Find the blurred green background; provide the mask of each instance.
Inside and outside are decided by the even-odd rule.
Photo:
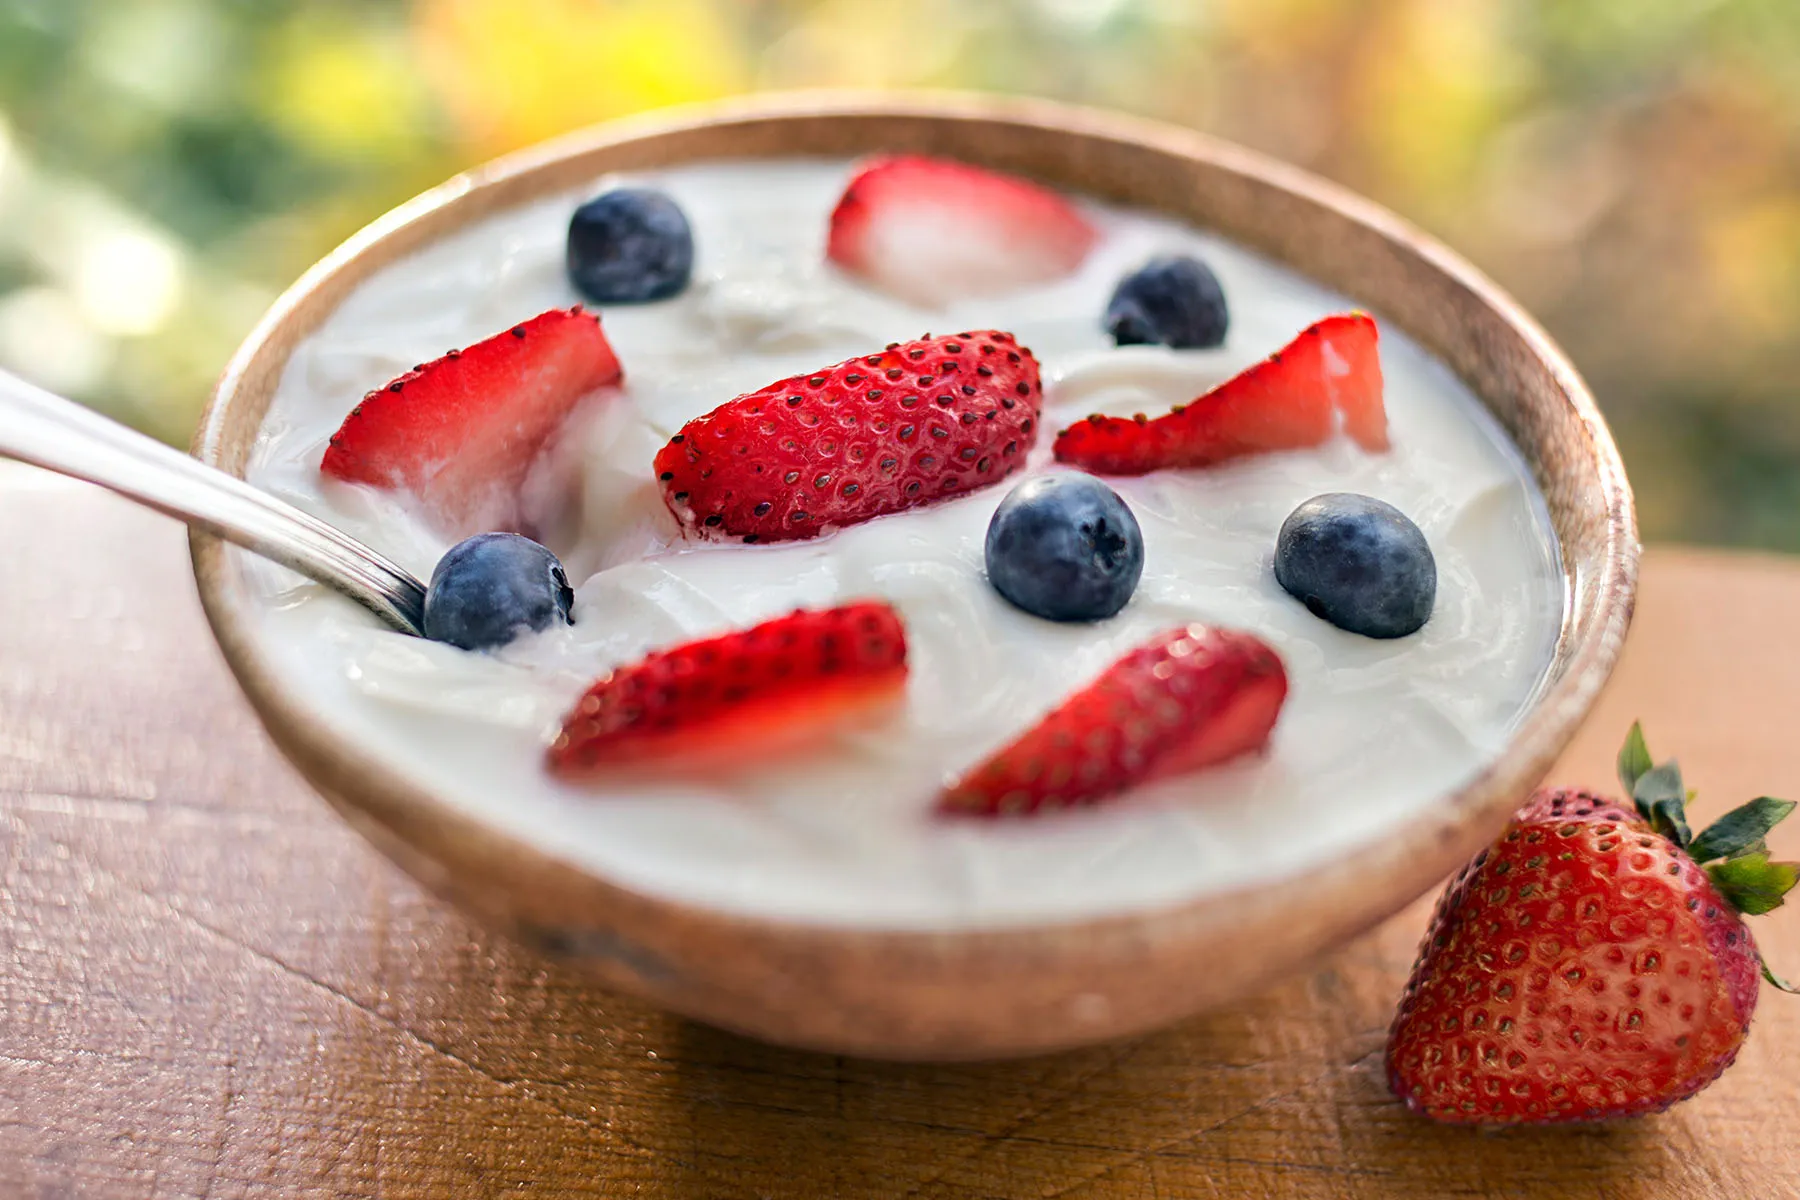
[[[1800,549],[1800,0],[650,0],[0,0],[0,363],[174,441],[184,441],[225,357],[281,288],[329,247],[394,203],[476,161],[565,129],[636,110],[758,89],[809,85],[966,87],[1053,96],[1152,115],[1219,133],[1308,166],[1380,200],[1457,246],[1519,296],[1567,347],[1598,392],[1631,464],[1648,536]]]

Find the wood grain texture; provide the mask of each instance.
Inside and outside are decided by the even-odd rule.
[[[1251,1002],[1156,1034],[1070,1054],[992,1065],[891,1065],[777,1050],[716,1032],[598,989],[574,970],[478,930],[383,861],[312,796],[272,750],[219,660],[194,601],[179,528],[85,487],[0,465],[0,539],[9,547],[7,587],[0,588],[0,1197],[528,1197],[1291,1198],[1405,1200],[1459,1196],[1686,1200],[1800,1196],[1800,1152],[1786,1130],[1800,1102],[1800,1000],[1767,993],[1741,1062],[1710,1092],[1664,1116],[1618,1126],[1484,1135],[1427,1126],[1388,1100],[1378,1072],[1383,1030],[1425,916],[1424,903]],[[1680,753],[1705,817],[1757,791],[1800,796],[1792,717],[1800,689],[1799,562],[1662,549],[1648,555],[1637,629],[1612,687],[1564,765],[1567,778],[1607,784],[1616,738],[1640,714],[1658,750]],[[1800,971],[1800,918],[1782,911],[1759,922],[1758,935],[1777,966]],[[1800,854],[1800,829],[1777,834],[1777,849]]]

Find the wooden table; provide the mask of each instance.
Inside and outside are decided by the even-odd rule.
[[[1426,913],[1425,903],[1255,1001],[1156,1035],[1052,1058],[979,1066],[890,1065],[776,1050],[696,1025],[591,986],[554,962],[486,934],[425,894],[342,826],[271,749],[212,648],[194,599],[179,528],[83,486],[11,467],[0,470],[0,544],[8,547],[0,607],[0,1197],[670,1197],[1564,1197],[1800,1197],[1800,1000],[1765,990],[1756,1029],[1738,1065],[1708,1093],[1662,1117],[1604,1127],[1484,1134],[1436,1128],[1406,1115],[1385,1093],[1379,1065],[1384,1029]],[[1707,816],[1760,790],[1799,797],[1800,562],[1663,548],[1647,557],[1638,626],[1614,686],[1562,769],[1567,778],[1609,783],[1611,752],[1631,716],[1643,716],[1655,747],[1679,751]],[[1759,938],[1780,970],[1800,975],[1800,916],[1786,910],[1759,921]],[[1800,854],[1800,827],[1777,834],[1777,849]]]

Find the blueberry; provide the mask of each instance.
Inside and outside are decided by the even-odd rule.
[[[1422,628],[1433,611],[1437,579],[1434,557],[1423,533],[1405,514],[1383,501],[1357,494],[1330,493],[1305,501],[1286,519],[1279,533],[1273,569],[1280,584],[1317,616],[1345,630],[1376,638],[1398,638]]]
[[[571,624],[572,591],[562,565],[548,549],[527,538],[511,533],[482,533],[463,540],[441,557],[432,574],[424,605],[424,630],[426,637],[472,651],[505,645],[525,630],[540,631],[554,623]]]
[[[1117,344],[1163,344],[1175,348],[1212,348],[1224,343],[1229,321],[1224,293],[1215,275],[1203,262],[1188,256],[1156,257],[1120,281],[1107,306],[1103,323]]]
[[[1016,487],[1001,502],[990,521],[985,540],[985,561],[990,582],[1003,597],[1026,612],[1056,621],[1091,621],[1113,616],[1129,601],[1142,573],[1144,554],[1142,535],[1134,515],[1119,495],[1095,478],[1076,472],[1035,477]]]
[[[661,300],[682,291],[690,279],[694,247],[689,224],[681,209],[665,193],[643,188],[619,188],[584,203],[573,214],[568,235],[567,268],[571,281],[584,296],[597,303],[635,303]]]

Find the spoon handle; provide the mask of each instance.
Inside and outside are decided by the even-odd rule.
[[[0,370],[0,454],[104,487],[254,552],[353,598],[402,632],[422,635],[425,588],[418,579],[380,554],[324,522],[236,478],[75,403]]]

